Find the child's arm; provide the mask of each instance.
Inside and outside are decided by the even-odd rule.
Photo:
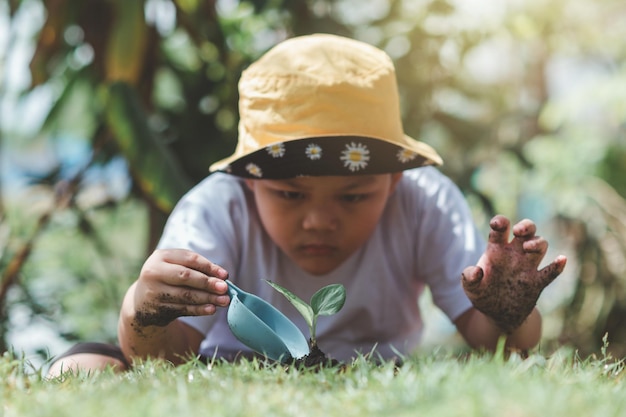
[[[454,321],[459,332],[472,348],[483,348],[494,351],[498,341],[503,332],[490,318],[475,308],[471,308]],[[524,351],[533,348],[538,343],[541,336],[541,316],[537,309],[533,309],[525,321],[516,329],[507,336],[506,342],[506,346],[511,349]]]
[[[175,319],[181,316],[193,316],[214,314],[218,306],[228,306],[227,284],[223,281],[228,275],[226,271],[197,254],[184,250],[158,250],[153,253],[144,264],[138,279],[128,290],[124,299],[121,311],[118,329],[118,338],[122,350],[129,361],[134,358],[161,357],[176,363],[184,361],[189,354],[196,353],[203,336],[198,331]]]
[[[506,333],[508,346],[520,349],[529,349],[537,344],[541,334],[541,318],[535,307],[538,298],[543,289],[563,271],[567,260],[564,256],[560,256],[542,270],[537,269],[546,253],[548,245],[546,240],[535,235],[536,225],[529,220],[522,220],[513,227],[513,239],[509,242],[510,226],[509,220],[502,216],[496,216],[490,221],[491,230],[486,250],[476,266],[467,267],[462,273],[462,283],[466,293],[474,306],[454,322],[470,345],[494,348],[500,335]]]

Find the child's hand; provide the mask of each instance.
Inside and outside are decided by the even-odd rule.
[[[195,253],[187,250],[175,249],[171,250],[156,250],[144,263],[135,287],[134,298],[135,322],[139,327],[152,326],[165,326],[178,317],[183,316],[193,316],[214,314],[217,306],[228,306],[230,298],[227,294],[227,285],[224,281],[228,276],[227,271]]]
[[[538,267],[546,253],[548,245],[547,240],[535,235],[536,227],[531,220],[522,220],[513,227],[514,238],[509,242],[510,226],[509,220],[503,216],[497,215],[490,222],[491,230],[486,250],[476,266],[467,267],[462,273],[462,283],[466,293],[475,307],[493,320],[505,333],[509,334],[521,325],[533,309],[542,290],[556,278],[564,269],[566,262],[566,256],[559,256],[549,265],[538,271]]]

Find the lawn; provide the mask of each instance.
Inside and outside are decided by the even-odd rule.
[[[215,363],[207,365],[194,360],[176,368],[162,361],[148,361],[138,364],[133,371],[122,374],[108,373],[67,375],[59,380],[46,380],[40,370],[30,368],[24,361],[7,354],[0,360],[0,416],[107,416],[112,417],[135,416],[340,416],[344,417],[383,416],[569,416],[617,416],[626,414],[626,383],[624,379],[623,363],[601,355],[595,358],[579,359],[573,350],[562,349],[547,357],[535,353],[525,360],[514,356],[505,361],[501,355],[476,353],[466,356],[434,353],[408,358],[400,368],[391,363],[375,364],[362,358],[342,368],[327,368],[317,372],[272,365],[257,361],[247,361],[235,364]]]

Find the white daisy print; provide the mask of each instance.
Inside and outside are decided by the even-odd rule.
[[[285,153],[285,148],[284,143],[280,142],[282,143],[277,143],[266,147],[267,152],[273,157],[276,158],[283,157]]]
[[[262,176],[262,172],[261,168],[257,165],[253,163],[250,163],[246,165],[246,170],[252,175],[256,177],[261,178]]]
[[[316,144],[312,143],[307,146],[307,147],[305,151],[306,154],[309,159],[313,160],[317,160],[321,158],[322,154],[322,148]]]
[[[369,151],[366,146],[361,144],[362,143],[356,144],[353,142],[351,142],[342,153],[341,160],[344,161],[344,167],[348,167],[353,172],[366,167],[370,158],[369,155]]]
[[[402,163],[406,163],[412,160],[416,157],[417,153],[413,151],[406,149],[400,149],[397,153],[397,159]]]

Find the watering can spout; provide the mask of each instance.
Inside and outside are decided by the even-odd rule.
[[[227,289],[228,294],[231,298],[231,299],[235,297],[239,297],[240,299],[245,297],[245,293],[236,286],[232,282],[228,281],[226,281],[228,285],[228,291]]]

